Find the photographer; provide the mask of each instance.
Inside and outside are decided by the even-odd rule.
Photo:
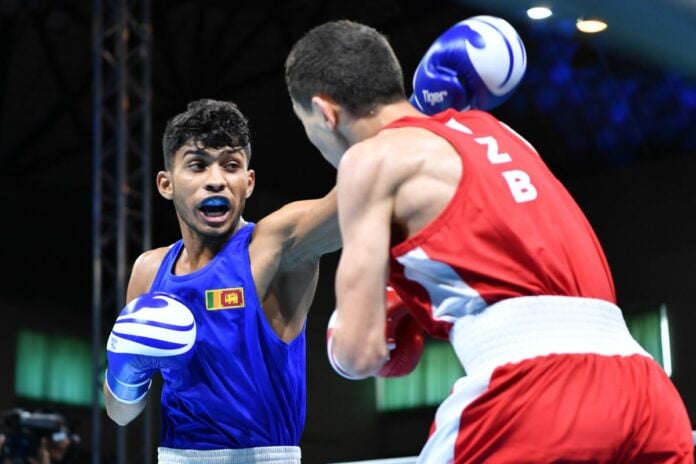
[[[51,460],[45,445],[47,445],[43,439],[35,457],[18,458],[6,457],[1,458],[0,464],[13,464],[17,463],[36,464],[51,464]],[[0,433],[0,450],[4,449],[7,439],[4,434]],[[5,456],[3,452],[0,456]]]
[[[53,464],[70,462],[80,440],[78,436],[72,433],[66,423],[66,419],[60,414],[37,412],[31,413],[18,409],[0,413],[0,464]]]

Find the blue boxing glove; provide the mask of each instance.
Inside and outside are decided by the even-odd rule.
[[[143,399],[149,390],[153,374],[160,369],[181,367],[190,360],[196,336],[196,325],[191,311],[175,297],[161,292],[153,292],[140,295],[124,307],[116,321],[107,342],[107,354],[108,368],[106,374],[106,384],[114,397],[124,403],[136,403]]]
[[[435,114],[450,108],[460,111],[468,109],[490,110],[502,104],[518,88],[526,70],[526,53],[523,42],[514,28],[506,21],[500,18],[491,16],[476,16],[459,22],[446,31],[433,43],[420,62],[413,77],[413,94],[410,98],[410,102],[421,111],[430,115]]]

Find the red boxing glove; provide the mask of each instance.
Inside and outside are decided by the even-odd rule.
[[[425,333],[408,308],[392,288],[387,286],[386,294],[387,298],[385,335],[389,351],[389,359],[375,376],[382,377],[398,377],[407,375],[413,371],[422,357],[425,341]]]

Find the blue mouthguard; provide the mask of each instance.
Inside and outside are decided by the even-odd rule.
[[[204,200],[201,204],[202,207],[227,207],[229,206],[229,202],[226,198],[222,197],[209,197]]]

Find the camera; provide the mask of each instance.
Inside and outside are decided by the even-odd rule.
[[[79,435],[73,434],[68,426],[66,418],[62,414],[43,412],[29,412],[22,409],[13,409],[0,413],[0,433],[6,437],[0,449],[0,463],[9,462],[13,464],[24,464],[28,458],[35,458],[42,451],[47,451],[51,457],[51,462],[63,462],[69,450],[74,449],[80,441]]]

